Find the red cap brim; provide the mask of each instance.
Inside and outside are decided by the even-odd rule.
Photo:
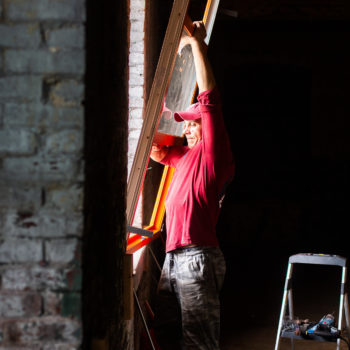
[[[199,114],[183,111],[185,112],[176,112],[174,113],[174,117],[175,121],[180,122],[184,121],[184,120],[188,121],[191,120],[195,120],[201,118],[201,115],[197,115]]]
[[[186,120],[186,121],[199,119],[201,118],[201,114],[199,106],[199,103],[197,102],[189,107],[186,111],[175,112],[174,115],[174,117],[175,121],[180,122]]]

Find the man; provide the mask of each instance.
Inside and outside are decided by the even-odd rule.
[[[176,168],[166,199],[166,224],[167,230],[166,255],[158,287],[159,293],[175,293],[181,310],[182,344],[184,349],[209,350],[219,349],[220,321],[220,311],[219,294],[225,274],[225,262],[221,251],[218,246],[216,227],[225,186],[231,181],[234,173],[234,164],[228,138],[223,121],[219,95],[212,70],[206,54],[204,39],[207,33],[202,22],[194,22],[195,28],[193,36],[183,38],[179,46],[191,45],[194,60],[198,90],[198,103],[191,106],[185,111],[174,113],[175,121],[184,121],[184,132],[187,142],[187,146],[168,147],[153,145],[151,153],[151,159]]]

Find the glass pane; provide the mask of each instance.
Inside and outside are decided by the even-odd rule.
[[[173,112],[185,110],[192,102],[196,81],[195,70],[191,46],[187,45],[177,54],[174,68],[166,96],[160,121],[158,127],[157,132],[163,134],[181,137],[183,132],[183,123],[176,122],[173,117]],[[185,29],[182,34],[183,36],[187,35]],[[164,142],[155,142],[159,144]]]

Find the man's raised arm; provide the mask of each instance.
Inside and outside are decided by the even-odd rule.
[[[204,25],[202,21],[195,21],[193,23],[195,27],[193,34],[193,36],[186,36],[181,38],[180,45],[180,49],[185,46],[189,44],[191,45],[194,61],[196,74],[196,78],[198,86],[199,92],[200,93],[204,91],[213,89],[216,84],[214,75],[209,61],[207,55],[207,46],[204,41],[206,34],[206,30]]]

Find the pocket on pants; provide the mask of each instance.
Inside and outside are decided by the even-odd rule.
[[[206,276],[205,276],[207,269],[208,258],[207,257],[205,253],[200,253],[193,255],[188,263],[188,268],[192,278],[198,281],[203,280],[204,280]]]

